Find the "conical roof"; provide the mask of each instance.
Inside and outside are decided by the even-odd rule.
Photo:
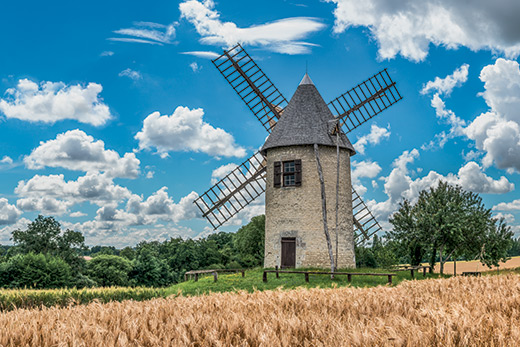
[[[331,134],[335,124],[333,115],[310,78],[306,73],[297,89],[274,128],[261,149],[262,153],[265,155],[267,150],[271,148],[298,145],[311,145],[315,144],[336,147],[336,136]],[[339,147],[350,150],[352,155],[356,153],[346,134],[341,133],[339,141]]]

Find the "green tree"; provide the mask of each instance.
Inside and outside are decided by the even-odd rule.
[[[497,259],[496,254],[504,254],[510,244],[510,235],[506,232],[493,232],[496,220],[492,218],[491,210],[485,208],[481,198],[475,193],[464,191],[460,186],[452,186],[445,182],[439,182],[437,187],[421,191],[417,202],[413,205],[406,200],[400,204],[400,208],[390,219],[390,223],[394,226],[394,230],[388,233],[389,238],[395,241],[408,249],[413,265],[418,264],[424,254],[429,254],[431,267],[434,266],[438,257],[440,264],[440,273],[444,273],[444,264],[451,258],[462,256],[468,259],[478,255],[485,242],[493,243],[494,247],[503,247],[492,252],[492,258]]]
[[[66,287],[71,285],[73,281],[71,274],[71,268],[63,259],[51,255],[37,254],[31,252],[26,254],[19,254],[12,257],[6,262],[0,264],[0,286],[14,288],[33,288],[37,289]]]
[[[265,248],[264,244],[265,242],[265,215],[261,215],[252,218],[248,224],[240,228],[234,236],[233,242],[238,256],[238,261],[243,265],[249,267],[259,266],[263,263]]]
[[[99,285],[102,286],[127,286],[129,283],[129,274],[132,269],[132,262],[125,258],[113,255],[99,255],[87,262],[87,275]]]
[[[503,218],[501,219],[495,219],[495,223],[488,230],[485,236],[480,259],[483,264],[491,268],[493,266],[499,266],[499,262],[504,262],[509,259],[508,252],[513,244],[513,233],[510,227],[506,225]]]
[[[20,253],[24,254],[32,252],[37,253],[49,254],[60,257],[69,264],[74,272],[80,272],[84,265],[84,261],[81,255],[85,248],[83,234],[68,229],[62,233],[60,224],[52,217],[46,217],[39,215],[34,222],[29,223],[26,230],[16,230],[12,232],[12,239],[15,245],[15,253]]]
[[[170,269],[165,260],[158,259],[154,254],[153,250],[145,246],[140,252],[135,261],[131,276],[135,284],[143,286],[165,286],[172,283],[172,277],[170,274]]]

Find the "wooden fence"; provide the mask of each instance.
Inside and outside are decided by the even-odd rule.
[[[277,278],[279,278],[279,273],[305,274],[305,281],[309,283],[309,275],[333,275],[335,276],[340,275],[346,275],[348,282],[352,282],[352,276],[384,276],[388,277],[388,283],[392,285],[392,277],[397,275],[394,273],[358,273],[354,272],[350,273],[344,272],[324,272],[306,271],[302,271],[280,270],[277,269],[273,270],[264,270],[263,275],[263,283],[268,281],[267,277],[267,273],[275,273]]]
[[[245,278],[245,270],[243,269],[211,269],[207,270],[195,270],[189,271],[184,274],[184,281],[188,281],[188,276],[190,281],[194,276],[194,281],[198,281],[199,277],[199,275],[209,274],[213,274],[214,278],[214,282],[217,282],[218,278],[218,273],[236,273],[241,272],[243,278],[244,276]]]

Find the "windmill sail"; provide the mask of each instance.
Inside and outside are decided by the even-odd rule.
[[[265,159],[261,153],[257,152],[243,163],[237,167],[198,198],[195,202],[205,218],[211,223],[214,229],[216,229],[233,217],[265,191],[266,172]]]
[[[229,50],[224,52],[221,56],[212,61],[220,72],[254,114],[269,133],[280,117],[283,110],[287,104],[287,101],[271,81],[258,66],[245,50],[239,44]]]
[[[402,99],[402,97],[396,87],[396,83],[391,78],[386,68],[330,102],[329,107],[333,114],[340,119],[341,127],[346,127],[346,133],[351,131]]]
[[[352,199],[354,223],[354,234],[356,245],[357,246],[361,244],[372,237],[372,236],[383,229],[381,227],[366,205],[355,190],[352,187]]]

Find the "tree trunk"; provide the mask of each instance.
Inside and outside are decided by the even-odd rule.
[[[444,246],[441,246],[439,250],[440,269],[440,274],[443,275],[444,268],[443,253]]]
[[[437,252],[437,248],[436,245],[434,245],[432,251],[432,253],[430,259],[430,267],[429,271],[431,275],[432,274],[434,269],[436,257]]]
[[[324,228],[325,237],[326,237],[327,244],[329,255],[331,266],[331,272],[334,272],[335,268],[334,258],[332,250],[332,246],[329,232],[328,230],[327,217],[326,200],[325,187],[322,169],[319,156],[319,152],[318,145],[314,143],[314,150],[316,158],[317,168],[320,181],[321,188],[322,208]],[[334,275],[331,275],[331,278],[334,278]]]

